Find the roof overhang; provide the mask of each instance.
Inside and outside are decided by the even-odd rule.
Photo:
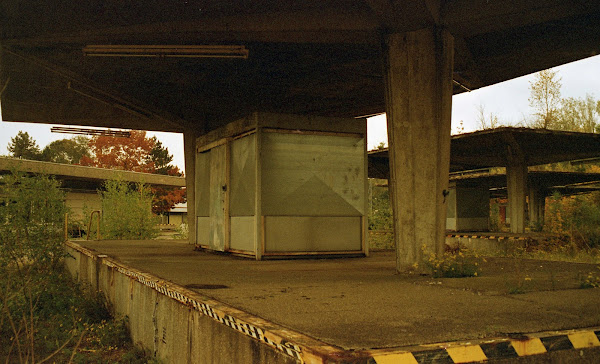
[[[590,158],[600,157],[600,134],[584,133],[538,129],[504,127],[451,136],[450,172],[456,171],[508,166],[509,160],[508,156],[509,150],[516,151],[523,156],[525,164],[529,166]],[[389,174],[389,158],[387,149],[369,151],[369,177],[376,178],[387,178]]]
[[[507,0],[490,2],[486,0],[407,0],[391,1],[369,0],[319,0],[301,1],[259,0],[250,2],[238,0],[163,2],[126,2],[110,0],[43,0],[32,2],[5,0],[0,4],[0,83],[3,120],[70,124],[170,131],[191,129],[204,133],[255,111],[279,113],[350,117],[368,115],[385,111],[382,64],[382,39],[386,33],[411,31],[428,27],[446,28],[455,38],[454,92],[459,93],[489,85],[600,53],[600,2],[592,0]],[[154,46],[241,46],[249,52],[247,58],[89,57],[84,51],[89,45]]]

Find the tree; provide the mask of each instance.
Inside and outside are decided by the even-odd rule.
[[[477,121],[479,126],[481,130],[489,129],[493,129],[499,127],[500,125],[497,115],[491,112],[489,113],[489,117],[487,119],[484,105],[480,104],[477,108],[478,115],[477,116]]]
[[[153,187],[152,190],[154,197],[152,204],[152,209],[155,214],[165,214],[177,203],[185,202],[185,189],[173,187]],[[150,153],[150,158],[154,165],[155,171],[154,173],[166,175],[179,176],[183,176],[178,167],[171,164],[173,157],[157,138],[153,137],[154,146]]]
[[[28,133],[26,132],[19,131],[17,135],[11,139],[7,149],[12,157],[33,160],[41,160],[41,153],[39,148],[37,144],[34,139],[30,137]]]
[[[156,137],[146,138],[146,131],[138,131],[132,130],[130,138],[122,138],[106,136],[93,136],[88,143],[93,157],[84,156],[81,160],[82,165],[98,167],[177,176],[183,176],[177,167],[170,164],[173,157]],[[176,203],[185,202],[185,189],[164,187],[152,187],[152,192],[154,196],[152,207],[153,212],[157,214],[167,213]]]
[[[42,160],[56,163],[71,164],[78,164],[83,156],[90,157],[90,153],[88,145],[89,138],[78,136],[70,139],[64,139],[53,141],[44,148],[42,152]]]
[[[598,132],[598,117],[597,102],[589,93],[585,98],[568,98],[562,99],[562,106],[557,113],[557,119],[554,128],[560,130],[565,130],[592,133]]]
[[[154,144],[153,148],[150,152],[150,159],[154,164],[155,173],[160,174],[166,175],[181,176],[182,174],[177,167],[172,165],[173,156],[169,154],[168,149],[164,147],[160,141],[156,137],[150,138]]]
[[[556,71],[549,69],[537,73],[534,80],[530,82],[530,93],[529,102],[530,106],[536,110],[535,114],[536,118],[533,124],[536,127],[548,129],[554,125],[557,119],[557,110],[559,109],[561,101],[561,95],[560,91],[561,85],[561,79]]]
[[[93,157],[84,156],[81,160],[81,165],[103,168],[116,169],[139,172],[153,173],[156,170],[150,156],[150,152],[154,146],[152,139],[146,137],[146,131],[140,131],[132,130],[129,138],[106,136],[95,136],[91,138],[88,144],[91,153]]]

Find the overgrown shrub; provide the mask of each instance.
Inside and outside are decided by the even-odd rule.
[[[551,232],[567,236],[574,248],[583,249],[596,248],[600,248],[600,193],[595,192],[586,195],[562,196],[557,193],[547,200],[545,218],[545,230]]]
[[[56,362],[93,363],[115,362],[142,363],[148,362],[149,358],[144,352],[134,348],[129,337],[126,320],[113,320],[102,294],[87,291],[73,280],[65,270],[63,261],[67,256],[63,247],[65,206],[64,195],[56,181],[45,176],[30,177],[18,174],[1,177],[0,190],[0,361],[10,363]]]
[[[46,176],[28,177],[24,175],[14,173],[3,177],[0,186],[0,270],[10,267],[17,270],[20,276],[29,272],[37,270],[45,271],[53,268],[65,255],[62,243],[64,239],[63,227],[66,210],[64,192],[61,191],[59,182]]]
[[[40,317],[45,315],[47,297],[54,280],[56,270],[59,269],[66,254],[62,245],[64,238],[63,229],[66,210],[64,194],[60,189],[57,181],[46,176],[35,176],[31,177],[17,173],[2,177],[0,185],[0,341],[1,355],[10,358],[12,354],[20,362],[34,362],[43,358],[36,357],[40,346],[39,333],[40,329],[39,325]]]
[[[109,180],[105,182],[104,189],[101,193],[102,203],[102,213],[101,226],[102,238],[109,239],[152,239],[158,235],[158,217],[153,214],[151,209],[152,195],[149,188],[142,184],[132,184],[122,181]]]
[[[368,225],[369,230],[393,230],[393,219],[389,191],[387,187],[380,186],[378,183],[382,183],[382,180],[370,179],[369,181],[371,193],[371,197],[368,221],[369,227]]]

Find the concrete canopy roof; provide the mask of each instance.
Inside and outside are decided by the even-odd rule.
[[[454,93],[475,89],[600,53],[600,2],[593,0],[451,0],[397,0],[311,0],[299,2],[283,0],[195,0],[172,2],[127,2],[112,0],[41,0],[37,1],[3,0],[0,4],[0,21],[2,113],[5,120],[134,128],[148,130],[179,131],[192,128],[200,132],[207,132],[254,111],[331,116],[361,116],[385,111],[382,64],[382,34],[411,31],[434,26],[447,28],[455,38]],[[85,57],[81,49],[92,44],[149,45],[241,45],[249,50],[249,59],[99,57]]]
[[[135,172],[65,164],[27,160],[4,157],[0,157],[0,175],[17,171],[25,173],[33,173],[50,175],[63,182],[63,187],[76,189],[95,190],[101,187],[105,180],[112,180],[116,179],[131,182],[148,184],[153,186],[172,187],[185,187],[185,177],[181,177]]]
[[[528,171],[528,183],[540,188],[546,196],[550,195],[556,191],[564,195],[583,193],[600,190],[600,173],[574,172],[552,171]],[[464,183],[478,185],[484,183],[489,186],[492,193],[492,197],[507,197],[507,183],[506,174],[502,173],[484,173],[450,176],[450,181],[454,181],[460,184]]]
[[[508,165],[508,154],[509,148],[516,154],[522,155],[527,166],[529,166],[596,157],[600,155],[600,134],[584,133],[538,129],[503,127],[502,128],[492,129],[456,135],[452,136],[451,141],[450,170],[455,171],[495,167],[502,167]],[[389,165],[388,150],[384,149],[369,152],[369,177],[378,178],[387,178],[389,171]]]

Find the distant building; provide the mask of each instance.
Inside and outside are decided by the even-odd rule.
[[[137,183],[143,183],[154,186],[185,187],[185,178],[181,177],[99,168],[93,167],[18,159],[6,157],[0,157],[0,175],[11,173],[15,171],[32,174],[45,174],[53,177],[62,182],[62,188],[66,193],[66,205],[71,211],[72,219],[79,220],[90,217],[84,215],[85,211],[101,210],[101,202],[98,192],[105,180],[119,180]],[[183,215],[177,211],[173,213]]]
[[[161,216],[161,224],[173,225],[174,227],[178,227],[185,222],[187,225],[187,203],[178,203],[173,206],[167,214]]]

